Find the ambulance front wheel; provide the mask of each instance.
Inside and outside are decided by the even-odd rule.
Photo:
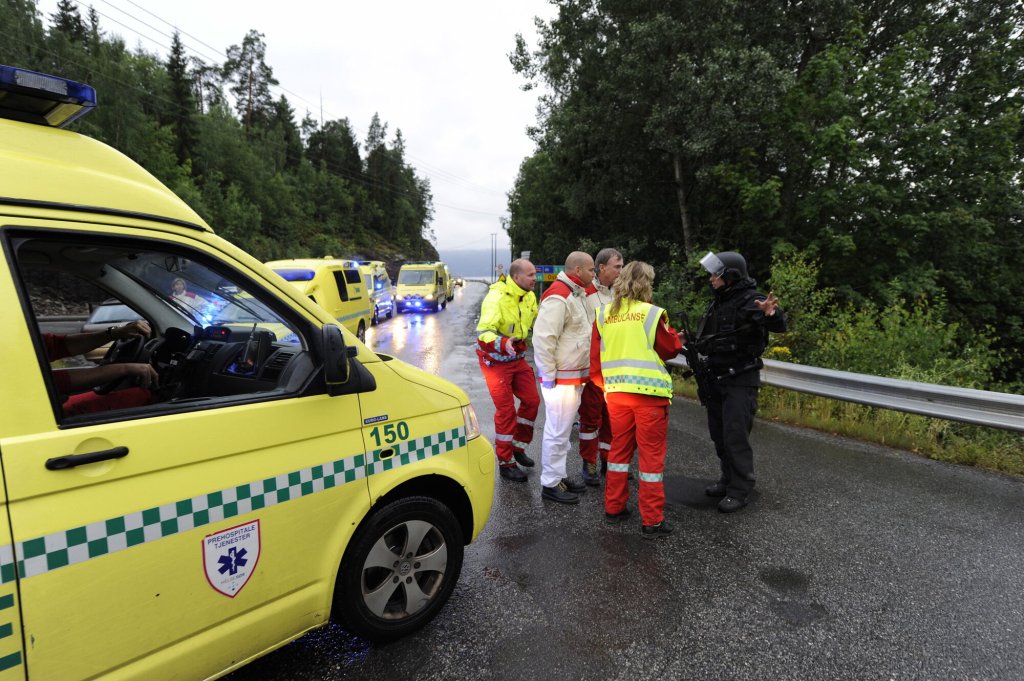
[[[360,320],[357,330],[356,335],[360,342],[365,344],[366,330],[366,326],[364,321]]]
[[[411,497],[392,502],[370,517],[353,538],[340,567],[331,615],[350,632],[373,641],[389,641],[406,635],[420,628],[433,618],[449,598],[459,577],[463,559],[463,538],[458,522],[448,507],[429,497]]]

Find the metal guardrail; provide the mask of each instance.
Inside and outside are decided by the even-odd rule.
[[[930,384],[813,367],[774,360],[764,360],[765,366],[761,373],[762,382],[767,385],[850,402],[972,424],[1024,432],[1024,395],[1019,395]],[[667,362],[670,366],[687,367],[685,359],[681,355]]]

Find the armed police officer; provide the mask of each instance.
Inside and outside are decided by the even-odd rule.
[[[715,254],[709,252],[700,263],[709,272],[713,299],[698,324],[692,343],[703,365],[697,373],[703,401],[707,409],[708,426],[721,466],[720,480],[704,490],[709,497],[722,497],[717,509],[725,513],[734,512],[745,506],[755,483],[753,455],[749,437],[756,412],[762,362],[761,355],[768,346],[768,332],[785,332],[787,327],[785,314],[774,295],[756,291],[756,283],[748,274],[746,261],[739,253],[727,251]]]

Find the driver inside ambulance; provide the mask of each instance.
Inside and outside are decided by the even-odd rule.
[[[72,416],[100,411],[140,406],[154,402],[149,388],[158,384],[158,374],[149,363],[113,363],[89,367],[52,369],[55,386],[63,401],[64,416]],[[48,361],[53,361],[85,353],[106,343],[134,337],[148,337],[152,330],[145,320],[137,320],[122,326],[112,326],[102,331],[64,335],[46,333],[42,334]],[[103,386],[122,379],[136,379],[137,386],[102,394],[89,390],[96,386]]]

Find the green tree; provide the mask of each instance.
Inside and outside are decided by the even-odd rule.
[[[306,154],[312,164],[316,167],[353,181],[358,181],[363,171],[363,162],[360,156],[359,146],[348,118],[337,120],[327,121],[321,129],[312,129],[307,137]]]
[[[223,74],[219,67],[207,64],[199,58],[194,56],[189,58],[190,64],[190,79],[193,84],[193,94],[200,113],[205,113],[212,108],[225,105],[226,101],[223,89]]]
[[[41,20],[33,0],[6,0],[0,3],[0,63],[17,67],[28,68],[38,67],[42,61],[41,51],[44,41],[44,32]]]
[[[270,148],[275,167],[278,171],[297,168],[303,157],[304,151],[300,132],[294,121],[294,111],[291,107],[286,97],[282,96],[274,102],[267,124],[267,128],[264,134],[264,145]]]
[[[274,106],[274,101],[270,92],[270,87],[278,84],[271,69],[265,62],[266,47],[263,34],[251,29],[243,39],[241,45],[231,45],[227,51],[227,59],[222,68],[224,78],[232,84],[230,89],[236,100],[236,108],[242,120],[246,136],[251,138],[254,127],[262,128],[271,119]]]
[[[50,15],[54,29],[64,35],[70,42],[82,44],[86,42],[88,31],[74,0],[58,0],[56,11]]]
[[[172,103],[166,115],[175,134],[175,150],[179,162],[183,163],[191,157],[191,152],[196,140],[196,127],[195,123],[196,105],[193,93],[195,86],[189,74],[188,62],[179,32],[175,31],[172,37],[171,49],[167,60],[166,67],[170,82],[169,96]]]
[[[967,337],[972,329],[994,328],[1006,355],[1020,335],[1024,276],[1015,261],[1022,235],[1024,159],[1022,113],[1024,6],[1019,0],[967,1],[908,0],[895,13],[890,3],[836,0],[815,3],[714,1],[558,0],[558,17],[538,24],[538,43],[533,52],[520,37],[510,60],[529,86],[546,85],[534,138],[538,151],[522,167],[510,200],[509,232],[516,250],[530,249],[555,262],[569,249],[600,234],[602,243],[631,244],[630,257],[648,259],[657,267],[673,265],[669,244],[679,243],[677,258],[687,262],[699,244],[716,244],[751,255],[756,278],[767,275],[767,254],[787,243],[820,262],[821,285],[834,290],[839,304],[873,302],[881,312],[898,296],[907,300],[943,298],[948,303],[937,309]],[[1024,365],[1008,365],[1005,377],[1020,375]]]

